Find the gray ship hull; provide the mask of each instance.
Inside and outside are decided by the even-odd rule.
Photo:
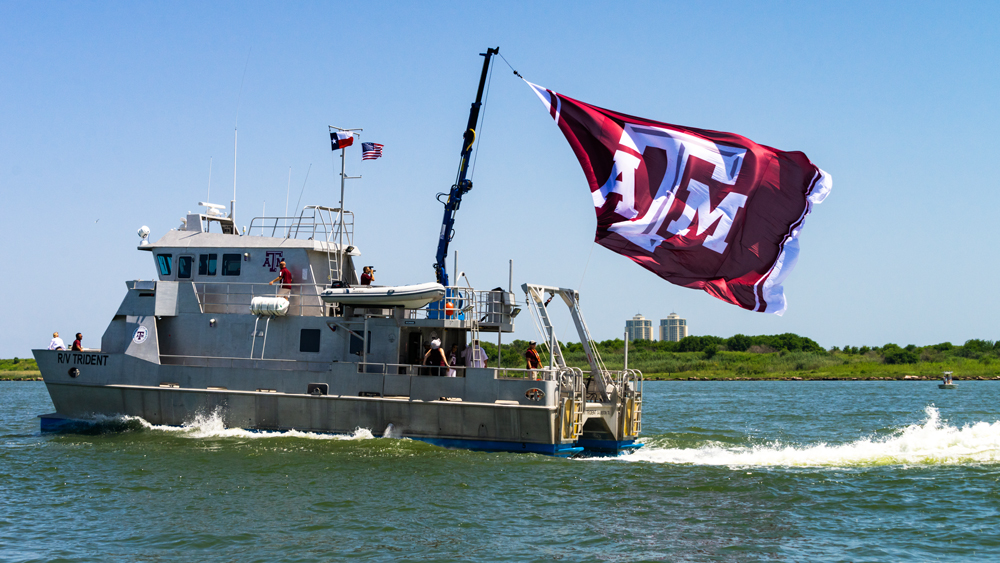
[[[41,417],[43,430],[55,430],[116,415],[137,416],[152,424],[179,426],[192,422],[198,415],[219,415],[226,426],[258,430],[295,430],[322,433],[350,433],[362,427],[374,433],[421,440],[444,447],[567,455],[582,452],[581,435],[563,439],[566,403],[560,400],[557,382],[495,378],[495,369],[467,369],[465,377],[357,373],[357,364],[339,363],[324,371],[262,369],[262,361],[244,360],[244,366],[222,367],[162,365],[123,354],[86,353],[36,350],[35,354],[57,413]],[[593,453],[616,453],[632,447],[634,440],[604,439],[583,441]],[[588,409],[614,427],[617,413],[596,403]],[[530,400],[525,393],[533,388],[542,391],[542,399]]]

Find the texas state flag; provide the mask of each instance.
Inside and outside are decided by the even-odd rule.
[[[330,132],[332,150],[342,149],[352,145],[354,140],[352,132]]]

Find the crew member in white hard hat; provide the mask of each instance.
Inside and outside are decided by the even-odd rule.
[[[430,375],[437,375],[441,376],[446,375],[444,371],[441,368],[448,366],[448,362],[444,352],[441,348],[441,341],[438,339],[433,339],[430,343],[431,348],[424,357],[423,365],[428,366],[434,366],[438,368],[431,371]]]

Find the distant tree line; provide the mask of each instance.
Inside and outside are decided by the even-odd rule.
[[[737,334],[727,338],[715,336],[689,336],[677,342],[638,340],[629,342],[630,359],[680,356],[691,357],[691,353],[698,353],[697,358],[711,360],[720,352],[766,355],[807,354],[814,358],[826,357],[833,361],[864,361],[891,364],[914,364],[922,362],[942,362],[954,358],[972,359],[987,363],[1000,359],[1000,341],[972,339],[959,346],[948,342],[921,347],[912,344],[902,347],[891,342],[880,347],[854,346],[834,347],[827,350],[810,338],[790,333],[775,335],[760,335],[752,336]],[[503,356],[501,364],[506,367],[523,367],[524,361],[523,355],[529,343],[523,339],[503,344]],[[624,354],[625,342],[621,338],[595,342],[599,354],[604,357],[619,357]],[[577,342],[560,343],[567,359],[582,357],[583,345]],[[497,351],[496,344],[483,341],[482,345],[491,359],[491,365],[496,365]],[[549,362],[544,347],[540,347],[545,361]]]
[[[951,357],[955,357],[985,361],[1000,358],[1000,341],[970,339],[960,346],[956,346],[949,342],[921,347],[910,344],[904,347],[890,342],[881,347],[855,346],[833,347],[828,351],[832,354],[870,356],[881,357],[885,364],[911,364],[921,362],[939,362]]]

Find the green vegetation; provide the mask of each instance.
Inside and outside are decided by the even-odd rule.
[[[642,371],[646,379],[737,379],[758,380],[799,378],[806,379],[903,379],[910,376],[938,379],[944,371],[953,371],[956,379],[1000,379],[1000,342],[974,339],[957,346],[949,342],[923,347],[908,345],[904,347],[891,343],[880,347],[856,346],[834,347],[827,351],[809,338],[788,333],[779,335],[749,336],[738,334],[727,339],[713,336],[690,336],[678,342],[634,341],[629,343],[629,367]],[[16,359],[0,361],[0,380],[34,378],[40,376],[34,359]],[[616,339],[597,343],[598,352],[609,369],[623,369],[625,341]],[[524,353],[528,345],[526,341],[517,340],[503,345],[502,367],[525,368]],[[588,363],[581,343],[563,343],[565,359],[569,365],[586,368]],[[491,367],[496,365],[497,345],[483,340],[481,344],[489,356]],[[543,363],[548,364],[548,353],[540,346]]]
[[[35,359],[23,359],[14,357],[14,359],[0,359],[0,380],[34,379],[40,376]]]
[[[809,338],[787,333],[779,335],[748,336],[739,334],[727,339],[713,336],[691,336],[677,342],[635,341],[629,343],[629,367],[641,370],[647,379],[741,379],[756,380],[800,378],[805,379],[903,379],[908,376],[938,379],[944,371],[954,371],[956,379],[1000,379],[1000,342],[973,339],[958,347],[949,343],[920,347],[911,344],[904,347],[890,343],[880,347],[848,346],[826,350]],[[609,369],[622,369],[624,361],[624,342],[620,338],[597,343],[597,349]],[[528,342],[517,340],[503,347],[503,367],[524,367],[523,354]],[[564,343],[563,349],[567,364],[586,368],[587,362],[581,343]],[[483,346],[495,366],[496,345],[484,342]],[[549,357],[543,352],[543,362],[547,362]]]

